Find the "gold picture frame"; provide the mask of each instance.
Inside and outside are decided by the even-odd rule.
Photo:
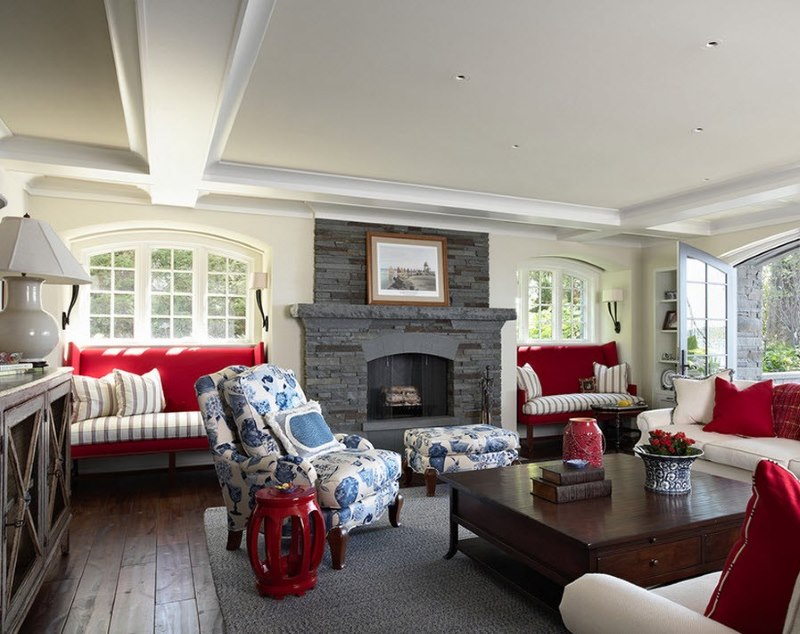
[[[447,238],[421,235],[367,232],[367,304],[394,305],[449,306],[449,294],[447,260]]]

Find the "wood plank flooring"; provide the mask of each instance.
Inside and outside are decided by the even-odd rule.
[[[203,525],[203,512],[207,507],[223,505],[215,473],[212,468],[178,471],[172,478],[165,472],[110,474],[79,477],[73,484],[73,516],[70,532],[70,553],[56,561],[20,632],[26,633],[82,633],[145,634],[150,632],[211,634],[224,631],[207,555]]]

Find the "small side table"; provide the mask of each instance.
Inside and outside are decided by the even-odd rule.
[[[598,421],[605,422],[613,422],[615,429],[615,449],[616,453],[620,453],[620,429],[622,420],[631,418],[649,409],[647,404],[642,403],[629,406],[607,405],[593,406],[593,414]]]
[[[315,586],[317,581],[317,569],[323,556],[325,540],[325,524],[316,496],[316,490],[312,487],[299,487],[285,492],[273,487],[266,487],[255,494],[255,507],[249,521],[247,533],[247,550],[251,565],[256,576],[256,585],[260,595],[281,599],[290,593],[300,597]],[[287,519],[291,526],[291,533],[285,546],[282,542],[282,529]],[[259,536],[263,533],[264,551],[259,550]]]

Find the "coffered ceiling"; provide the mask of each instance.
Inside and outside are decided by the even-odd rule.
[[[627,0],[556,2],[541,0],[192,0],[6,0],[0,4],[0,168],[21,174],[30,193],[260,213],[285,213],[514,231],[554,239],[646,244],[655,239],[722,233],[800,219],[800,83],[793,80],[800,57],[800,4],[774,0],[682,0],[660,3]]]

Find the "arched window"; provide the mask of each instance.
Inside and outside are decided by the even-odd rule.
[[[73,328],[76,340],[109,343],[204,343],[233,343],[257,338],[259,331],[248,300],[248,278],[250,273],[261,268],[262,254],[246,245],[205,235],[166,230],[157,234],[135,231],[73,240],[73,248],[93,279],[91,287],[82,293]]]
[[[594,314],[594,301],[599,279],[598,271],[593,267],[568,259],[552,258],[531,260],[518,270],[518,304],[517,308],[518,340],[522,342],[577,342],[592,341],[595,333]]]

